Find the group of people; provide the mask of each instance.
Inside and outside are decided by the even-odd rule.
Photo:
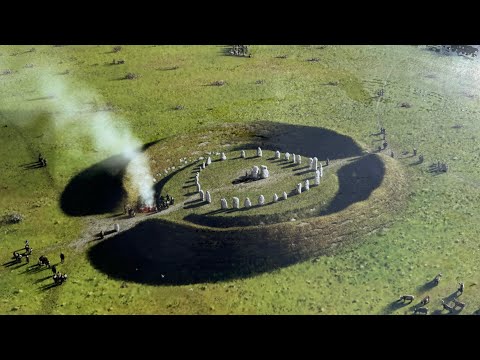
[[[32,254],[33,250],[30,246],[28,240],[26,240],[24,250],[26,251],[22,254],[21,255],[18,251],[14,251],[13,253],[13,257],[19,264],[22,260],[22,258],[25,258],[26,259],[26,263],[29,263],[30,258],[28,257]]]
[[[165,198],[163,195],[160,195],[157,199],[156,204],[157,202],[157,211],[163,210],[164,209],[168,209],[170,205],[174,205],[175,200],[174,197],[167,194]]]
[[[383,142],[382,146],[378,146],[378,152],[379,152],[388,148],[388,143],[386,140],[386,130],[383,126],[380,129],[380,134],[381,134],[383,138]],[[445,165],[445,166],[441,168],[445,170],[440,170],[445,172],[448,170],[448,166],[446,164],[442,164],[442,166]],[[423,163],[424,159],[423,155],[419,155],[419,163]],[[413,156],[417,156],[417,149],[413,147]],[[393,159],[395,156],[395,154],[392,149],[390,152],[390,155]],[[440,164],[438,167],[440,168]]]

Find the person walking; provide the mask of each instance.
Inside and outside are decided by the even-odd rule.
[[[60,255],[61,262],[63,265],[65,258],[65,256],[62,252]]]

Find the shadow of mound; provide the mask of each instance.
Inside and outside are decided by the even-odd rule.
[[[260,145],[262,149],[300,154],[304,156],[315,156],[321,159],[339,159],[362,155],[363,151],[359,145],[351,138],[347,136],[325,128],[302,125],[293,125],[284,123],[264,121],[261,121],[250,125],[251,130],[258,139],[258,142],[247,147],[245,149],[255,149]],[[239,146],[233,150],[243,150]]]
[[[131,159],[122,154],[118,154],[100,162],[81,172],[72,178],[63,191],[60,200],[60,206],[63,212],[71,216],[82,216],[103,214],[114,211],[121,205],[122,199],[126,196],[126,192],[123,186],[123,179],[127,166]],[[144,145],[140,151],[144,151],[159,141],[155,141]]]
[[[319,213],[322,215],[326,215],[338,212],[357,202],[367,200],[373,191],[380,186],[385,175],[385,166],[377,154],[370,154],[360,158],[354,162],[344,166],[338,171],[339,189],[333,200],[325,210]]]
[[[250,208],[241,208],[233,211],[237,213],[236,217],[226,216],[222,216],[222,212],[215,213],[217,216],[213,214],[198,214],[192,213],[184,217],[184,220],[195,224],[212,227],[222,228],[271,224],[288,221],[292,216],[301,219],[329,215],[343,210],[354,203],[368,199],[372,192],[380,186],[385,175],[385,167],[381,159],[376,154],[369,154],[358,159],[344,166],[338,171],[339,189],[337,193],[326,209],[313,212],[309,208],[303,209],[293,209],[290,211],[265,215],[246,215]],[[290,198],[297,195],[293,190],[289,195],[288,201],[296,201]],[[275,203],[268,201],[263,206],[275,205]]]
[[[260,229],[253,231],[211,231],[190,227],[155,219],[144,221],[131,229],[96,245],[89,250],[88,257],[94,267],[114,278],[141,283],[159,285],[180,285],[220,281],[236,278],[252,276],[259,273],[273,270],[279,267],[289,265],[299,260],[298,255],[288,250],[286,242],[278,241],[268,231]],[[258,241],[259,237],[263,237],[263,241]]]

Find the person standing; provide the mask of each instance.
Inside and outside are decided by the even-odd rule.
[[[61,262],[63,265],[65,258],[65,256],[62,252],[60,255]]]

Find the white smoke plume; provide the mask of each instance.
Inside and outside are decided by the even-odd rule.
[[[59,129],[75,122],[77,126],[81,120],[80,130],[91,139],[97,151],[110,155],[120,153],[130,160],[128,167],[128,174],[146,206],[153,206],[154,200],[153,180],[148,160],[141,149],[142,145],[140,141],[134,137],[126,122],[115,114],[109,111],[96,111],[99,109],[92,109],[91,99],[100,100],[101,96],[85,86],[79,86],[77,82],[71,84],[63,77],[51,76],[52,71],[37,73],[38,86],[42,96],[53,98],[48,103],[52,107],[55,125]]]

